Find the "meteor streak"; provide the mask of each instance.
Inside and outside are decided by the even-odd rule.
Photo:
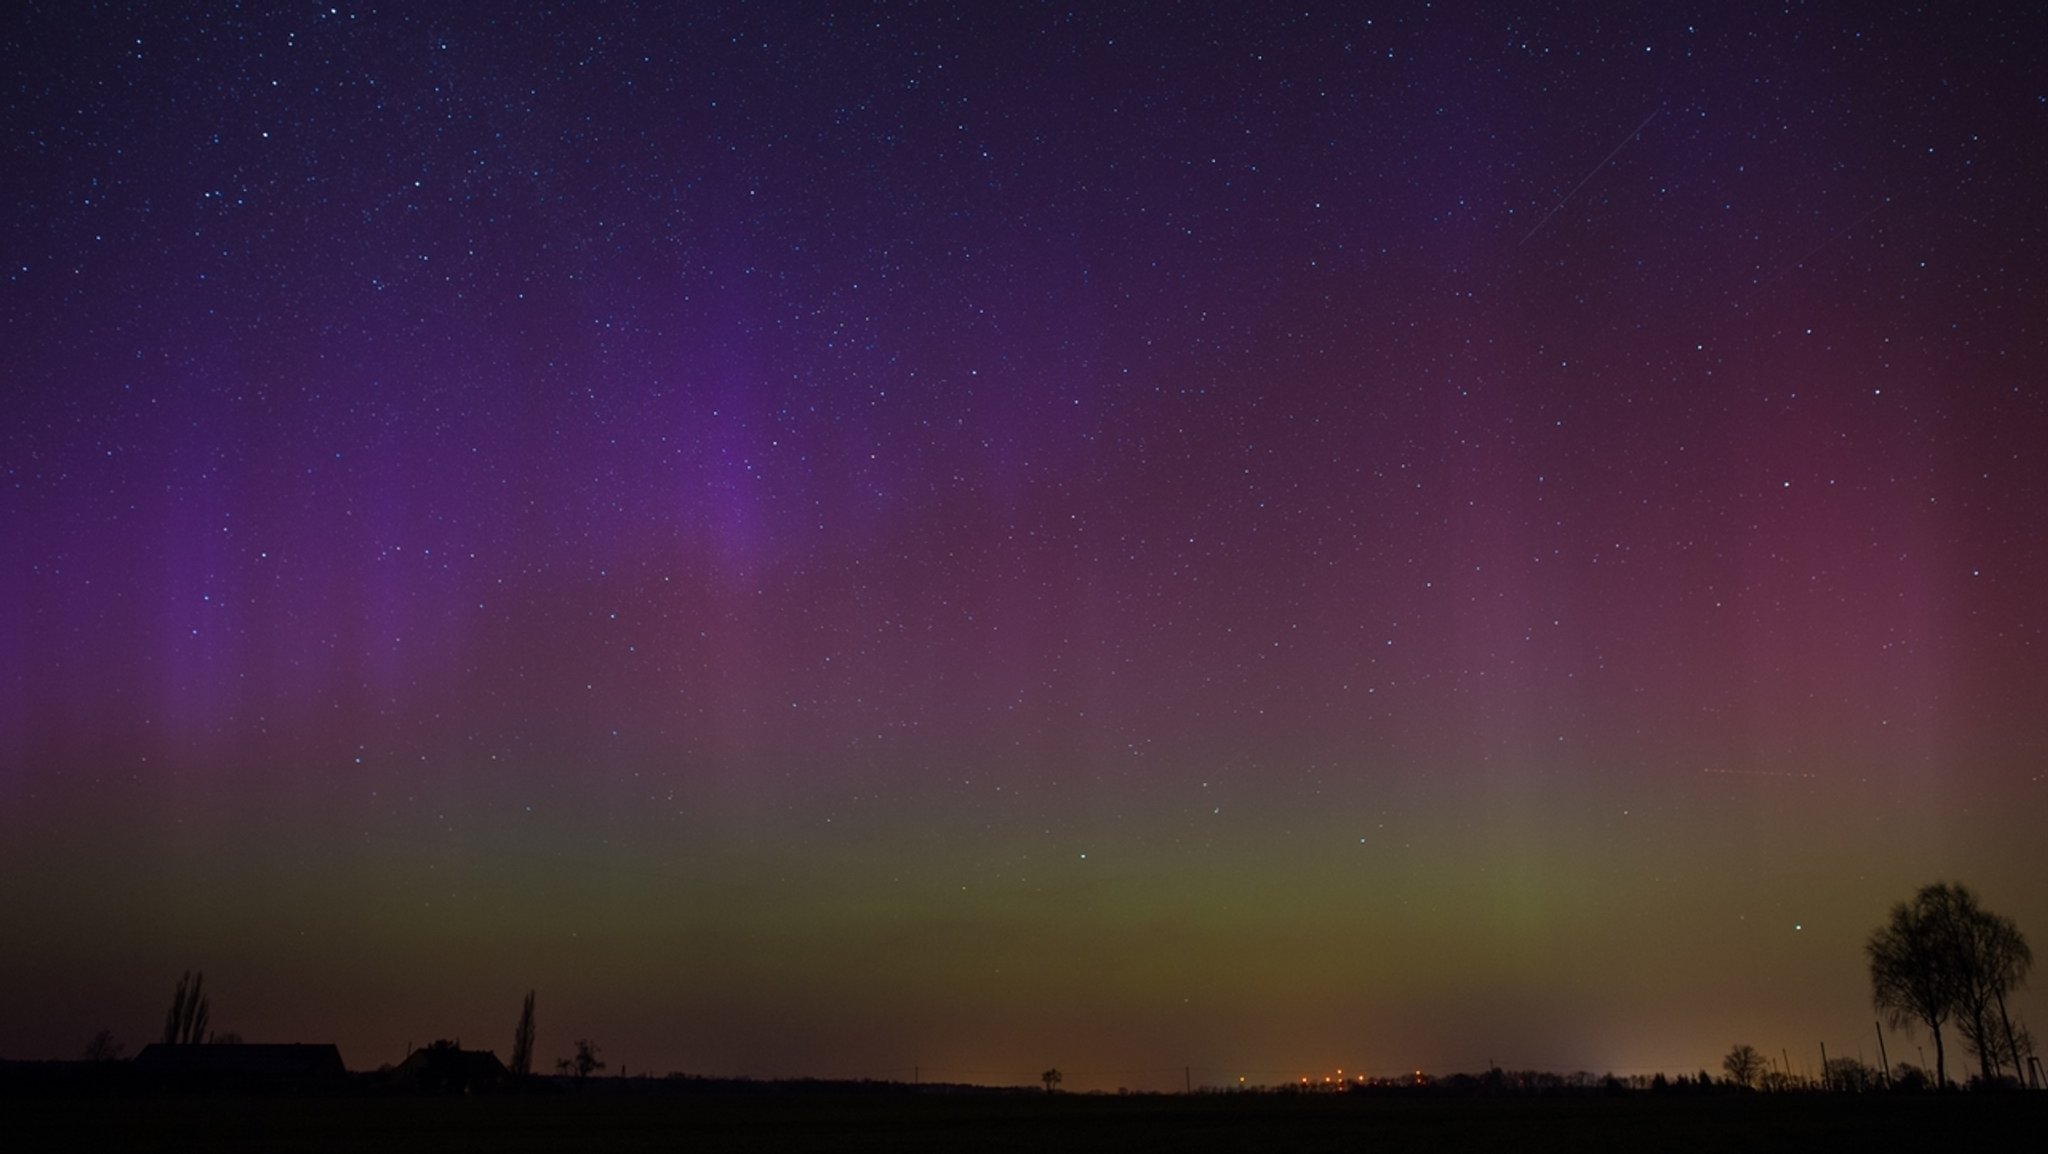
[[[1552,207],[1522,239],[1517,246],[1525,244],[1579,191],[1653,119],[1662,111],[1662,107],[1655,109],[1585,175],[1556,205]]]

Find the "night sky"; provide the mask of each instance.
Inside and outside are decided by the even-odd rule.
[[[255,1041],[332,1041],[361,1069],[442,1035],[508,1055],[521,996],[537,988],[541,1066],[590,1037],[616,1070],[1031,1082],[1057,1064],[1071,1089],[1457,1069],[1710,1070],[1736,1041],[1816,1068],[1819,1050],[1877,1060],[1861,942],[1918,885],[1956,879],[2048,943],[2048,22],[2034,5],[1334,5],[756,4],[87,6],[44,2],[4,18],[0,246],[0,1057],[73,1057],[101,1026],[135,1049],[154,1036],[180,972],[204,969],[216,1026]],[[2015,1009],[2048,1030],[2040,981]]]

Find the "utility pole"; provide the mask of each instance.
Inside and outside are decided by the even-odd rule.
[[[1888,1060],[1881,1023],[1874,1020],[1874,1027],[1880,1049],[1881,1062],[1883,1066],[1883,1086],[1888,1089],[1890,1088],[1892,1073]]]
[[[1832,1088],[1828,1065],[1827,1053],[1824,1041],[1819,1044],[1822,1059],[1821,1074],[1821,1083],[1824,1090]]]

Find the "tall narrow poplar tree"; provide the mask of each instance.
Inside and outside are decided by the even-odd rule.
[[[522,1077],[530,1075],[534,1049],[535,1031],[534,1015],[535,1005],[535,992],[530,990],[525,997],[522,1010],[515,1033],[510,1069],[514,1075]]]

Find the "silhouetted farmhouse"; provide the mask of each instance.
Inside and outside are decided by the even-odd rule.
[[[346,1070],[337,1047],[332,1044],[212,1044],[174,1045],[155,1043],[145,1046],[132,1063],[138,1076],[168,1088],[190,1089],[216,1087],[249,1090],[284,1090],[315,1089],[338,1084],[346,1080]]]
[[[471,1094],[492,1092],[506,1089],[512,1080],[510,1073],[493,1051],[463,1050],[456,1042],[441,1040],[416,1050],[391,1072],[393,1082],[406,1088],[422,1092]]]

